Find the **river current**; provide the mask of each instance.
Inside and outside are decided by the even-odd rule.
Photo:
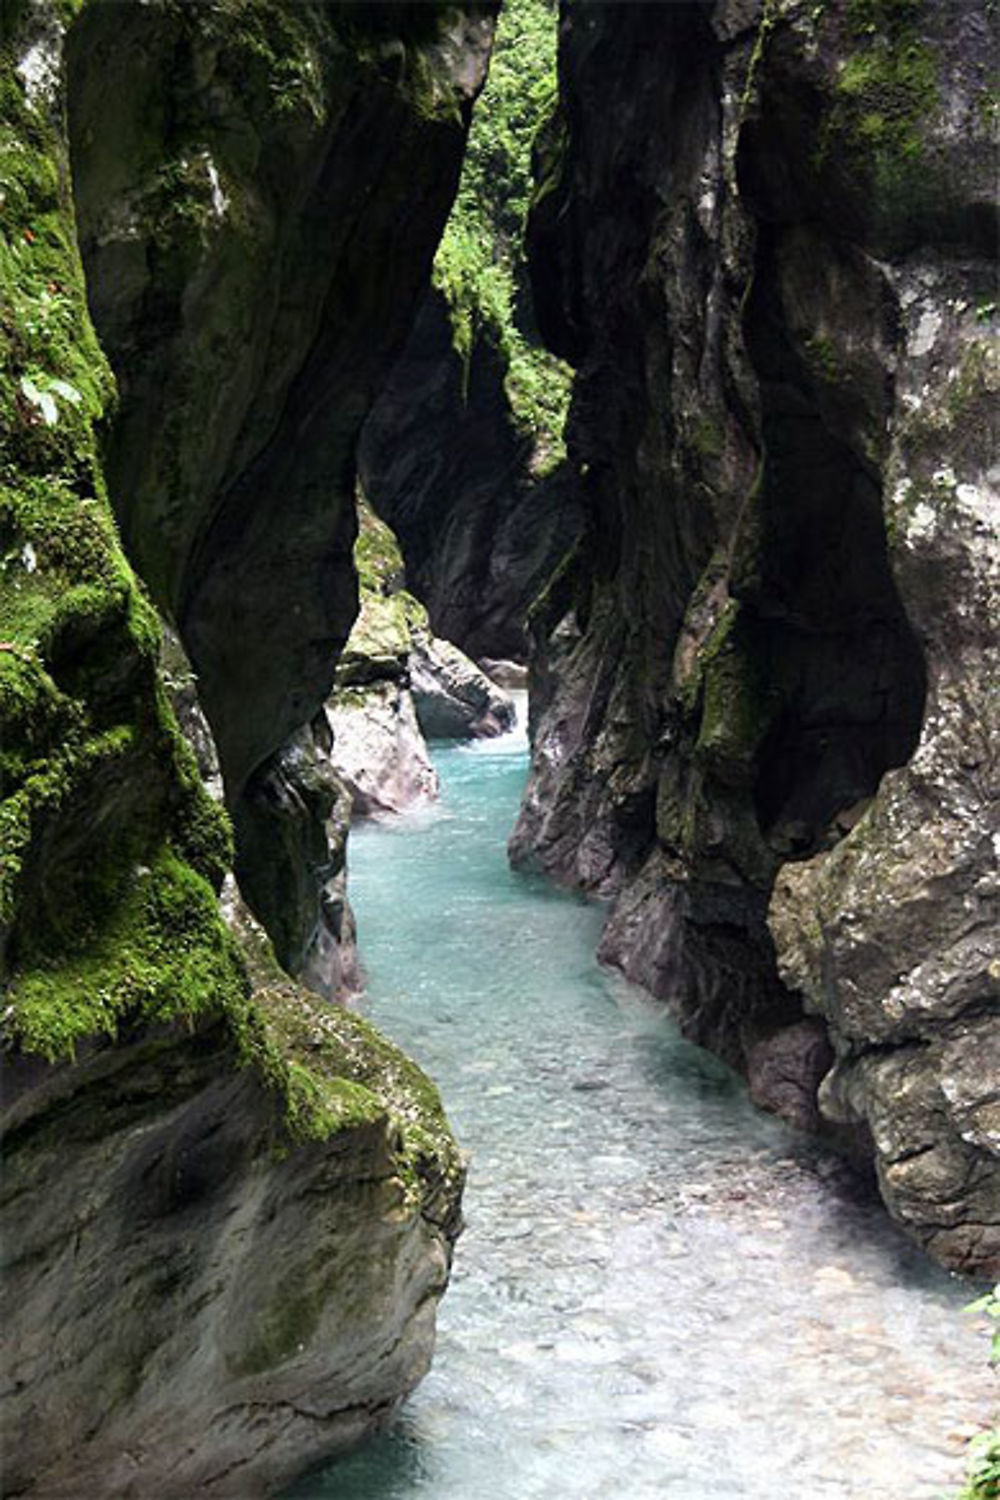
[[[712,1056],[684,1042],[664,1010],[594,961],[602,910],[507,868],[505,847],[526,775],[527,747],[518,735],[435,752],[442,801],[430,814],[352,832],[350,882],[369,983],[364,1012],[417,1059],[439,1085],[453,1128],[472,1161],[452,1283],[440,1307],[434,1368],[384,1435],[295,1485],[287,1500],[851,1500],[934,1500],[951,1494],[962,1476],[964,1440],[990,1418],[1000,1385],[987,1368],[983,1328],[961,1310],[975,1290],[935,1269],[903,1239],[834,1157],[750,1105],[741,1082]]]

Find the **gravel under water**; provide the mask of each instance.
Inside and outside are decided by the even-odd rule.
[[[712,1056],[684,1041],[661,1007],[594,962],[602,910],[507,868],[505,847],[527,771],[525,738],[516,733],[501,740],[437,750],[441,805],[426,815],[352,833],[350,881],[370,987],[362,1008],[434,1076],[471,1165],[453,1282],[440,1308],[435,1366],[384,1436],[293,1486],[288,1500],[607,1500],[787,1500],[939,1500],[961,1480],[965,1439],[990,1418],[998,1396],[982,1325],[961,1310],[977,1289],[937,1271],[892,1228],[879,1204],[826,1151],[750,1106],[742,1083]]]

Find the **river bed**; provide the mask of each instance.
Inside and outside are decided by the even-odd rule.
[[[960,1310],[976,1290],[938,1271],[890,1225],[881,1209],[829,1153],[749,1105],[742,1083],[712,1056],[684,1042],[663,1009],[594,961],[603,910],[507,868],[505,847],[526,775],[527,747],[518,733],[496,741],[437,750],[441,804],[428,815],[356,830],[350,842],[350,886],[369,983],[362,1009],[422,1064],[441,1090],[454,1130],[472,1160],[452,1284],[440,1308],[435,1366],[385,1435],[297,1483],[287,1500],[718,1500],[939,1500],[960,1482],[966,1437],[989,1420],[998,1393],[982,1326]]]

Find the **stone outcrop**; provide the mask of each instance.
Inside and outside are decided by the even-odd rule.
[[[405,579],[401,556],[391,531],[362,500],[359,506],[360,529],[356,552],[360,590],[360,612],[337,668],[335,689],[325,710],[332,730],[330,759],[351,798],[351,817],[361,819],[397,814],[432,803],[437,797],[438,785],[410,692],[409,667],[414,622],[427,620],[422,606],[402,586]]]
[[[838,1047],[838,1063],[823,1085],[822,1107],[833,1119],[868,1122],[874,1139],[882,1192],[897,1218],[913,1227],[938,1257],[955,1266],[1000,1267],[1000,1205],[996,1161],[1000,1148],[1000,713],[996,687],[996,643],[1000,610],[1000,496],[997,489],[1000,360],[994,339],[977,323],[968,265],[927,254],[887,270],[903,312],[893,442],[886,470],[886,506],[895,572],[907,611],[924,645],[928,667],[927,703],[920,742],[908,765],[885,776],[873,803],[834,850],[781,871],[770,906],[770,922],[783,975],[827,1021]]]
[[[425,739],[442,738],[467,739],[498,734],[513,726],[515,712],[512,700],[451,643],[434,637],[428,629],[427,611],[407,589],[401,554],[394,535],[362,498],[359,503],[360,530],[356,551],[361,609],[336,670],[336,686],[325,711],[333,735],[327,758],[352,800],[351,817],[361,819],[405,812],[437,800],[438,784]]]
[[[108,484],[125,547],[160,608],[176,625],[198,678],[199,696],[216,738],[239,847],[240,878],[255,909],[297,972],[316,972],[335,936],[325,924],[323,891],[335,860],[317,856],[325,814],[309,788],[289,791],[303,748],[291,743],[320,712],[355,614],[353,472],[357,432],[410,328],[457,182],[472,100],[484,77],[492,26],[491,6],[291,4],[177,5],[91,1],[73,27],[69,45],[69,113],[77,216],[91,312],[118,382],[119,400],[106,445]],[[273,816],[284,805],[312,830],[272,843]],[[286,887],[301,894],[311,878],[312,901],[276,911],[269,898]],[[284,880],[250,868],[263,847],[284,864]],[[294,863],[303,852],[316,877]]]
[[[132,1023],[81,1048],[75,1061],[50,1066],[27,1056],[4,1057],[4,1266],[5,1313],[4,1493],[67,1500],[86,1494],[172,1497],[269,1495],[310,1463],[350,1445],[381,1422],[427,1370],[433,1345],[435,1304],[446,1283],[463,1173],[432,1088],[406,1059],[345,1010],[320,1006],[273,968],[260,932],[249,939],[257,1002],[241,1049],[229,1018]],[[285,1102],[268,1069],[294,1069]]]
[[[412,632],[412,645],[409,661],[410,687],[420,728],[427,739],[464,739],[496,736],[509,730],[515,722],[515,709],[510,697],[449,641],[433,637],[428,631],[416,627]]]
[[[176,344],[159,393],[137,350],[121,366],[122,430],[113,425],[114,383],[89,319],[74,224],[63,122],[62,6],[8,7],[0,47],[0,537],[0,980],[2,984],[4,1397],[4,1493],[54,1497],[271,1494],[296,1472],[374,1428],[425,1371],[457,1223],[463,1170],[432,1085],[394,1048],[345,1010],[321,1006],[277,968],[268,941],[227,887],[228,924],[217,896],[234,858],[228,818],[201,782],[214,753],[183,658],[168,655],[164,682],[158,619],[123,554],[110,509],[96,434],[135,446],[133,481],[164,505],[162,534],[144,552],[160,590],[177,560],[173,544],[189,522],[181,492],[144,472],[129,400],[145,405],[151,466],[190,429],[191,484],[206,484],[193,449],[223,440],[221,408],[184,403],[170,380],[195,375]],[[201,106],[222,107],[240,165],[252,173],[257,148],[233,95],[267,96],[269,58],[232,23],[323,27],[334,15],[313,7],[185,7],[99,3],[84,12],[72,51],[81,144],[103,156],[109,192],[147,168],[183,221],[188,201],[160,171],[160,132],[197,120]],[[145,240],[138,223],[110,215],[105,246],[118,268],[104,287],[131,293],[149,271],[132,333],[180,340],[177,320],[216,310],[211,222],[165,222]],[[86,136],[97,78],[113,79],[119,138]],[[139,109],[174,71],[206,92],[180,108]],[[186,157],[207,182],[209,219],[217,210],[206,159]],[[234,737],[223,733],[222,769],[232,790]],[[273,725],[282,755],[292,726],[283,708]],[[197,750],[189,748],[169,703],[169,685]],[[221,258],[238,274],[239,234]],[[205,21],[205,55],[193,33]]]
[[[549,131],[529,234],[537,322],[553,350],[578,367],[567,444],[587,523],[584,539],[536,600],[532,775],[511,856],[615,900],[601,952],[670,1003],[686,1031],[747,1071],[758,1098],[801,1122],[823,1123],[875,1162],[889,1210],[945,1264],[995,1271],[1000,1257],[1000,1146],[996,1131],[996,948],[997,723],[987,664],[998,620],[993,259],[998,225],[987,140],[991,108],[988,27],[975,8],[956,4],[720,0],[716,5],[574,5],[562,21],[561,114]]]
[[[328,713],[333,733],[333,760],[351,798],[351,817],[361,820],[397,814],[432,804],[438,797],[438,783],[416,715],[412,697],[403,677],[372,682],[361,689],[344,688],[333,695]]]

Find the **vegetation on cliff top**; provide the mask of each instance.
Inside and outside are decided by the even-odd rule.
[[[540,474],[550,471],[564,456],[563,431],[569,402],[571,370],[539,344],[521,318],[521,237],[531,189],[531,147],[535,135],[554,107],[556,96],[556,14],[548,0],[507,0],[499,19],[488,81],[475,109],[459,192],[435,261],[434,280],[449,302],[456,351],[467,366],[476,340],[483,335],[496,343],[507,363],[506,389],[515,423],[535,440],[533,470]]]

